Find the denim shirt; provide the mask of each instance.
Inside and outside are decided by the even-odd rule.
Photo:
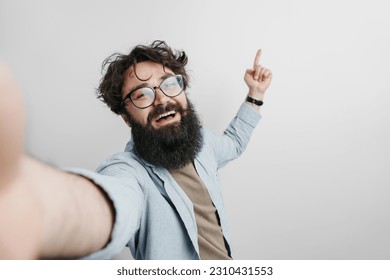
[[[135,151],[134,144],[131,139],[126,146],[125,151],[115,154],[102,163],[95,172],[79,169],[73,169],[72,172],[77,173],[90,179],[105,192],[112,203],[115,213],[115,220],[110,241],[104,248],[85,257],[87,259],[108,259],[118,253],[127,245],[135,259],[200,259],[199,253],[197,227],[192,203],[185,193],[175,181],[166,169],[152,165],[140,158]],[[226,240],[228,252],[231,256],[231,238],[225,209],[218,180],[218,169],[239,156],[244,150],[250,138],[251,133],[261,117],[259,113],[244,102],[237,114],[223,134],[218,136],[203,130],[203,145],[194,162],[196,170],[205,185],[218,212],[223,233]]]

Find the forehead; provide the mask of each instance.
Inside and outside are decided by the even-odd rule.
[[[131,90],[139,85],[146,83],[152,85],[157,85],[161,81],[161,77],[168,73],[173,74],[175,73],[169,68],[165,67],[159,63],[148,61],[143,61],[145,62],[140,62],[135,65],[130,67],[125,71],[124,76],[124,82],[122,90],[122,93],[125,94],[131,91]]]
[[[148,61],[138,63],[134,66],[129,67],[124,74],[125,83],[127,82],[138,83],[142,83],[157,80],[167,73],[175,74],[172,70],[166,67],[164,69],[163,65],[159,63]]]

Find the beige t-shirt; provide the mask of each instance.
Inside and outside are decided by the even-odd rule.
[[[198,241],[201,259],[210,259],[221,260],[232,259],[228,254],[225,244],[225,241],[219,221],[217,210],[213,204],[207,189],[198,174],[193,164],[191,163],[180,169],[168,171],[193,203],[194,209],[198,232]]]

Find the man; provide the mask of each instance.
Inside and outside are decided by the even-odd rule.
[[[148,46],[137,46],[127,55],[115,55],[106,60],[107,70],[99,87],[99,97],[131,127],[132,138],[127,145],[124,152],[113,155],[99,166],[96,173],[80,169],[68,170],[73,173],[60,172],[20,154],[20,145],[12,143],[16,148],[7,158],[11,163],[1,190],[0,201],[12,215],[0,215],[0,223],[8,222],[14,225],[0,233],[0,257],[6,258],[43,257],[62,257],[109,258],[120,251],[125,245],[129,246],[135,259],[232,259],[230,234],[218,184],[217,170],[241,154],[247,145],[252,131],[260,118],[258,111],[272,78],[271,71],[259,65],[261,50],[257,52],[253,67],[247,70],[244,78],[249,90],[246,100],[233,120],[222,136],[217,136],[204,131],[192,104],[185,94],[189,81],[185,68],[187,57],[184,52],[174,52],[163,41],[156,41]],[[16,244],[15,232],[26,227],[26,218],[28,216],[33,235],[28,238],[30,246],[25,250]],[[30,194],[21,208],[13,204],[19,195],[27,189]],[[5,122],[0,129],[5,131],[9,128]]]

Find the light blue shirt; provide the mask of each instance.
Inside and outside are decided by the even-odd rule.
[[[85,258],[90,259],[108,259],[118,253],[127,245],[135,259],[199,259],[199,253],[197,227],[192,203],[188,197],[165,168],[154,166],[145,161],[136,154],[133,141],[129,140],[124,152],[115,154],[102,163],[97,169],[97,173],[79,169],[75,169],[71,171],[89,178],[104,190],[112,202],[115,212],[115,221],[109,243],[101,250],[93,253]],[[261,117],[259,113],[248,105],[244,103],[240,108],[236,116],[222,135],[216,135],[203,131],[203,145],[194,162],[196,170],[205,185],[218,212],[223,233],[226,240],[229,254],[231,255],[231,238],[226,213],[221,194],[218,177],[218,170],[243,152],[250,138],[252,132]]]

